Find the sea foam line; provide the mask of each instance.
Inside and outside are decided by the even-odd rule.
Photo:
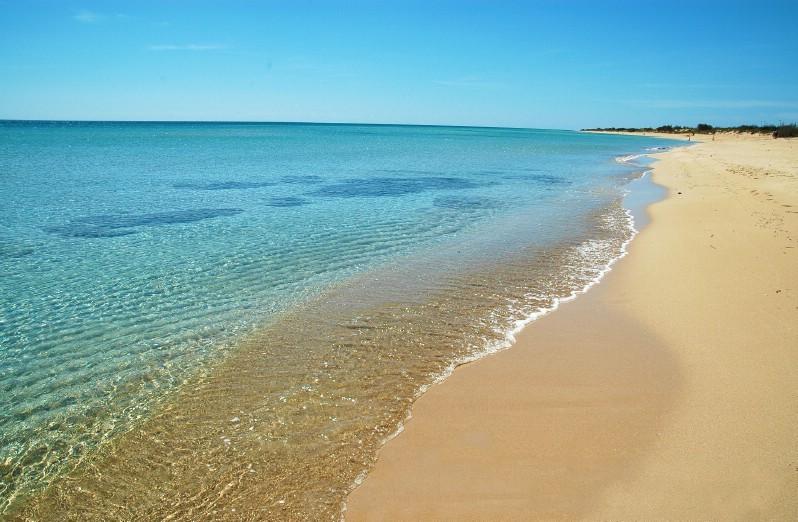
[[[645,152],[639,154],[633,154],[624,156],[620,156],[615,158],[615,161],[622,164],[628,163],[633,161],[636,159],[646,156]]]
[[[482,350],[455,360],[428,384],[422,385],[413,397],[413,403],[434,385],[444,382],[459,366],[473,362],[508,349],[514,345],[517,340],[517,335],[529,324],[546,315],[557,310],[561,304],[571,301],[584,294],[601,281],[617,262],[628,254],[628,246],[639,233],[631,209],[624,208],[626,228],[630,236],[624,240],[619,249],[619,253],[598,270],[598,274],[582,287],[575,290],[565,297],[553,297],[551,306],[541,307],[524,318],[515,321],[512,327],[506,333],[504,339],[490,343]],[[346,494],[341,505],[341,514],[340,521],[344,522],[347,507],[346,502],[348,495],[365,481],[372,468],[368,468],[357,475]],[[381,451],[384,446],[403,432],[406,424],[412,417],[412,404],[405,417],[398,425],[395,431],[385,437],[379,444],[377,452]],[[620,163],[627,163],[648,154],[636,154],[614,158]],[[642,173],[638,179],[642,179],[652,172],[648,170]],[[588,240],[581,244],[580,248],[588,245],[596,240]],[[627,196],[632,190],[626,187],[623,192],[623,197]]]

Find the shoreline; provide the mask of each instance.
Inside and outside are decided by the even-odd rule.
[[[492,343],[482,350],[462,359],[455,360],[431,382],[421,387],[414,396],[414,403],[432,388],[442,384],[450,378],[455,371],[464,366],[473,364],[504,351],[511,349],[517,342],[517,338],[528,326],[542,318],[557,311],[561,306],[580,297],[602,282],[616,264],[627,255],[629,246],[649,221],[647,214],[647,207],[665,198],[664,188],[651,180],[651,167],[642,165],[636,165],[643,170],[639,176],[629,182],[626,194],[621,198],[623,203],[622,207],[627,218],[627,228],[630,236],[623,241],[617,256],[609,260],[594,278],[582,287],[575,289],[568,295],[555,298],[550,306],[539,309],[525,318],[516,321],[514,327],[508,330],[501,341]],[[377,454],[388,444],[403,432],[408,421],[413,418],[413,407],[399,424],[396,429],[381,442]],[[616,161],[625,165],[641,157],[652,157],[655,152],[637,154],[632,157],[617,157]],[[349,494],[360,487],[369,474],[370,470],[366,470],[357,477],[349,490]],[[342,520],[347,510],[346,496],[342,504]],[[641,184],[645,186],[630,187]]]
[[[716,141],[655,155],[654,180],[668,188],[670,196],[647,209],[653,220],[630,246],[630,254],[590,292],[525,327],[512,348],[456,370],[449,379],[427,391],[414,406],[403,433],[383,446],[367,479],[348,496],[346,518],[352,520],[372,519],[643,518],[732,518],[759,513],[768,518],[787,518],[798,510],[787,492],[794,475],[786,464],[778,472],[756,461],[766,447],[771,468],[781,454],[795,450],[784,441],[795,440],[795,424],[787,414],[797,406],[783,368],[775,385],[764,389],[756,407],[769,406],[781,421],[771,430],[759,429],[757,441],[763,448],[743,447],[728,455],[705,447],[718,439],[733,448],[735,438],[700,421],[714,409],[721,410],[729,432],[746,425],[745,416],[705,400],[721,392],[705,375],[719,371],[704,360],[697,368],[691,359],[694,336],[708,325],[715,336],[706,345],[718,350],[716,367],[730,354],[736,360],[747,355],[738,337],[723,330],[736,325],[712,312],[722,304],[738,314],[744,305],[733,295],[720,300],[716,287],[701,289],[703,280],[712,278],[718,259],[707,259],[722,245],[705,246],[706,237],[690,231],[679,219],[686,212],[698,220],[718,217],[697,202],[713,198],[735,217],[713,223],[718,229],[742,226],[764,252],[772,252],[795,232],[795,217],[778,231],[762,233],[752,221],[749,206],[766,207],[786,224],[791,207],[773,207],[769,197],[760,202],[749,185],[769,176],[745,175],[753,169],[771,169],[785,178],[779,194],[785,205],[795,202],[795,142],[763,143],[766,138],[719,136]],[[780,332],[769,346],[772,357],[794,363],[796,334],[782,324],[796,313],[787,306],[781,323],[770,317],[767,324]],[[742,273],[750,272],[758,253],[736,243],[740,240],[731,233],[723,247],[742,247],[746,253],[731,264]],[[740,401],[748,405],[744,391],[753,381],[761,385],[762,373],[735,366],[729,369],[739,379]],[[755,483],[722,464],[732,459],[764,476]],[[783,259],[770,271],[782,287],[795,282]],[[708,307],[693,311],[681,304],[687,297]],[[697,288],[686,287],[677,280],[686,274],[696,279]],[[700,465],[683,461],[689,451],[698,452]],[[658,260],[675,258],[679,267],[659,267]],[[740,206],[728,192],[757,201]],[[731,184],[719,195],[706,184]],[[702,491],[704,500],[690,501],[696,491]],[[796,255],[783,244],[785,260]],[[692,198],[678,197],[686,185]],[[730,279],[722,291],[735,293]],[[767,310],[774,305],[765,299],[758,303]]]
[[[505,329],[479,319],[501,306],[507,308],[508,326],[531,311],[549,309],[550,299],[592,286],[598,271],[617,256],[619,242],[626,241],[628,216],[615,200],[581,217],[591,228],[555,244],[547,258],[518,254],[518,262],[497,263],[463,271],[442,290],[433,289],[422,299],[409,289],[404,277],[377,273],[364,274],[361,283],[376,282],[389,293],[363,294],[361,286],[354,281],[245,339],[236,352],[190,380],[133,429],[106,444],[85,463],[48,484],[45,489],[13,506],[12,519],[63,517],[65,504],[71,517],[106,518],[109,513],[132,513],[147,518],[162,516],[184,517],[192,513],[234,517],[243,510],[304,518],[338,518],[342,500],[388,436],[415,397],[420,377],[425,385],[451,358],[473,353],[473,347],[502,334],[495,347],[506,348]],[[288,377],[299,393],[285,393],[286,385],[274,378],[274,355],[292,356],[273,348],[284,346],[302,346],[301,365]],[[570,276],[560,278],[562,293],[552,294],[545,285],[539,298],[529,291],[537,281],[549,281],[554,269]],[[330,346],[346,347],[346,356],[331,364]],[[376,361],[385,355],[368,348],[381,342],[390,348],[388,361]],[[409,306],[395,301],[394,286],[408,293]],[[368,415],[362,425],[355,423],[348,411]],[[322,376],[331,385],[317,390],[305,384],[319,382]],[[517,237],[511,232],[491,237],[497,243]],[[463,256],[451,256],[455,269],[465,265]],[[450,326],[462,327],[462,335],[452,336]],[[190,454],[175,452],[173,448],[193,448]],[[474,295],[473,287],[495,289]],[[464,307],[448,307],[460,297]],[[415,338],[418,356],[408,349]],[[226,498],[215,498],[221,486]],[[464,248],[462,239],[450,249]],[[475,359],[487,355],[480,350]]]
[[[603,134],[610,135],[633,136],[652,137],[668,139],[679,141],[683,141],[700,142],[709,139],[711,140],[711,135],[707,134],[670,133],[659,132],[655,131],[646,132],[618,131],[583,130],[582,130],[577,131],[588,134]]]

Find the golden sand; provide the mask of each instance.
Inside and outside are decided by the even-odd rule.
[[[527,327],[511,349],[460,369],[417,401],[404,432],[382,448],[375,468],[348,500],[347,520],[515,520],[520,519],[661,520],[798,520],[798,164],[798,141],[721,135],[692,147],[662,154],[654,169],[654,180],[669,189],[669,198],[649,208],[652,221],[631,245],[630,252],[594,290]]]

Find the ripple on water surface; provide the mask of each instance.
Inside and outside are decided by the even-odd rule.
[[[357,478],[372,465],[376,449],[399,427],[418,391],[452,369],[452,364],[507,345],[507,335],[516,322],[552,306],[558,297],[564,297],[592,282],[629,239],[628,215],[617,206],[600,215],[582,236],[542,248],[529,249],[501,263],[463,272],[439,255],[358,278],[282,316],[272,324],[250,335],[229,356],[190,381],[149,419],[134,430],[110,442],[83,465],[24,506],[17,515],[47,519],[65,516],[82,520],[128,517],[143,519],[237,519],[241,512],[255,518],[338,520],[343,500]],[[417,281],[418,273],[449,273],[447,277],[430,276],[435,285]],[[73,498],[64,512],[63,498]]]
[[[594,277],[628,231],[615,201],[619,184],[633,168],[610,160],[655,144],[655,140],[522,130],[317,125],[0,123],[0,372],[0,514],[38,519],[235,518],[245,511],[251,517],[334,519],[351,484],[370,464],[379,443],[397,427],[418,391],[459,361],[503,343],[509,326]]]

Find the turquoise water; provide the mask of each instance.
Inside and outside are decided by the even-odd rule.
[[[483,128],[298,124],[92,123],[0,122],[0,514],[12,503],[70,471],[99,448],[142,423],[187,382],[237,350],[241,340],[347,284],[362,287],[372,274],[394,274],[391,283],[379,285],[380,302],[414,298],[447,288],[453,275],[491,270],[530,251],[546,252],[571,239],[589,237],[595,220],[617,201],[636,168],[614,161],[617,157],[671,144],[663,140],[554,131]],[[274,357],[273,374],[282,375],[302,358]],[[364,302],[375,292],[365,291],[349,301]]]

